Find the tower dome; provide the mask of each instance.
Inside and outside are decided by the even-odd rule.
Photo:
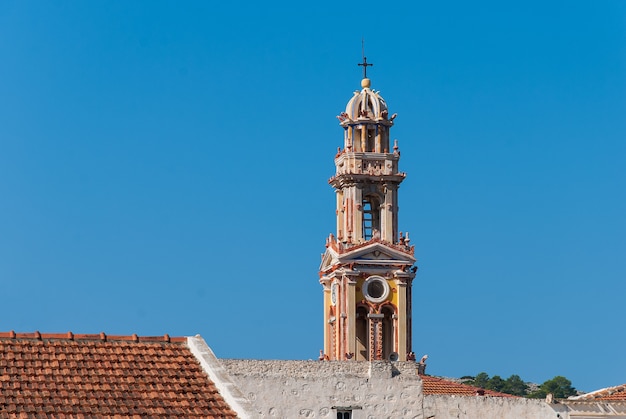
[[[341,125],[345,130],[345,136],[344,147],[347,152],[353,152],[390,153],[389,129],[393,126],[396,113],[389,118],[387,105],[380,92],[370,89],[370,78],[364,77],[361,82],[362,90],[354,92],[353,96],[349,101],[344,112],[337,116]]]
[[[370,79],[364,78],[361,83],[362,87],[362,91],[355,91],[353,96],[349,101],[346,107],[345,113],[346,119],[342,124],[343,125],[348,123],[347,119],[354,121],[360,121],[367,120],[379,122],[384,121],[389,123],[384,125],[392,125],[393,123],[388,118],[388,111],[387,104],[378,91],[370,89]]]

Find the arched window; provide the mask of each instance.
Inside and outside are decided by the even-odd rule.
[[[394,351],[394,342],[395,338],[394,323],[394,318],[395,311],[392,307],[387,305],[382,308],[381,312],[384,316],[382,323],[382,339],[383,359],[387,360]]]
[[[367,307],[359,306],[356,311],[356,331],[355,335],[356,339],[356,360],[359,361],[368,360],[369,333],[368,330],[368,316],[367,318],[368,311]]]
[[[376,132],[374,128],[374,126],[368,126],[367,131],[366,145],[366,149],[363,151],[370,152],[376,152],[375,143]]]
[[[372,239],[374,235],[374,230],[380,231],[380,210],[378,201],[375,197],[368,196],[363,199],[362,207],[363,209],[363,237],[365,241]]]

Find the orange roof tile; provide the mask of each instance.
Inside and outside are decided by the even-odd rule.
[[[621,385],[612,387],[605,388],[588,393],[577,396],[570,397],[567,399],[574,400],[589,400],[593,401],[602,400],[609,400],[626,401],[626,383]]]
[[[155,337],[91,335],[23,333],[0,333],[0,417],[31,416],[36,413],[61,418],[93,416],[192,418],[233,418],[237,415],[226,403],[186,345],[185,337],[171,338],[167,336]]]
[[[423,391],[425,395],[449,395],[472,396],[480,395],[498,397],[518,397],[512,395],[480,388],[447,380],[441,378],[425,375],[420,375],[423,382]]]

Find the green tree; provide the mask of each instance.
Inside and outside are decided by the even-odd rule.
[[[471,385],[482,388],[487,388],[490,380],[488,373],[482,372],[477,375],[476,376],[471,384]]]
[[[489,381],[486,388],[493,391],[502,392],[505,386],[505,382],[500,376],[496,375],[489,380]]]
[[[539,389],[530,394],[529,397],[536,398],[542,398],[546,397],[549,393],[553,394],[555,398],[566,398],[576,394],[576,389],[572,385],[571,381],[566,378],[562,376],[556,376],[551,379],[546,381],[538,387]]]
[[[514,395],[519,396],[525,396],[528,391],[528,386],[519,376],[514,374],[509,377],[505,382],[503,389],[501,391],[505,393]]]

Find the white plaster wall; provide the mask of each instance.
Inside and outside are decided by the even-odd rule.
[[[260,418],[335,418],[336,414],[332,406],[352,406],[361,408],[353,410],[353,419],[370,419],[401,418],[420,419],[424,418],[422,407],[422,382],[416,372],[415,362],[404,362],[392,363],[384,361],[371,362],[337,361],[266,361],[244,360],[220,360],[233,380],[256,409]]]
[[[535,399],[501,397],[479,396],[459,396],[437,395],[425,395],[424,400],[424,410],[425,418],[442,419],[476,419],[481,418],[514,419],[558,419],[557,412],[554,405],[550,405],[543,400]],[[560,418],[564,417],[562,412]]]
[[[335,419],[336,415],[333,406],[352,406],[361,408],[353,410],[353,419],[453,419],[568,419],[567,408],[564,404],[548,404],[543,400],[518,398],[479,396],[422,395],[422,379],[417,374],[415,362],[400,362],[392,363],[384,361],[369,362],[341,361],[284,361],[222,360],[221,363],[232,381],[249,401],[258,418],[318,418]]]

